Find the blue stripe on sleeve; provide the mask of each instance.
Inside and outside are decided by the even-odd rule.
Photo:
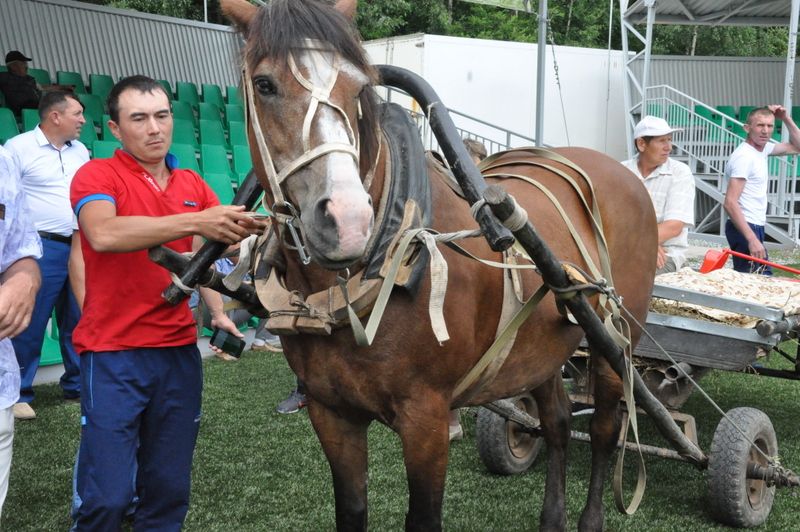
[[[87,203],[93,201],[99,200],[103,200],[108,201],[115,205],[116,205],[115,199],[111,196],[106,194],[93,194],[83,198],[79,201],[74,209],[76,216],[78,216],[81,208]]]

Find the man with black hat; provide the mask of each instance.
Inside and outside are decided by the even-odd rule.
[[[22,108],[37,109],[41,93],[41,89],[34,78],[28,74],[28,63],[32,59],[15,50],[7,53],[5,59],[8,72],[0,72],[0,88],[5,98],[6,104],[16,115],[20,114]]]

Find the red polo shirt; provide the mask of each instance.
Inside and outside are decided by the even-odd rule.
[[[150,261],[145,250],[127,253],[100,253],[95,251],[81,232],[81,240],[86,272],[86,295],[82,316],[72,336],[76,352],[125,350],[143,347],[165,347],[187,345],[196,342],[196,330],[188,304],[170,305],[160,296],[171,280],[168,271]],[[117,216],[162,216],[201,211],[220,203],[215,195],[198,174],[190,170],[172,169],[166,190],[162,190],[153,178],[126,152],[118,149],[111,159],[95,159],[82,166],[74,176],[71,187],[71,202],[76,215],[86,203],[93,201],[110,201],[115,205]],[[178,252],[192,251],[192,236],[165,244]],[[167,163],[172,168],[173,157],[168,154]]]

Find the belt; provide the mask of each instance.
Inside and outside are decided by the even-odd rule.
[[[71,244],[71,237],[49,232],[43,231],[38,231],[39,236],[43,239],[51,240],[67,244]]]

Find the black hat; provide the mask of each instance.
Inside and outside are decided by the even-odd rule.
[[[7,53],[5,59],[5,63],[9,63],[17,61],[23,61],[27,62],[32,60],[31,58],[27,57],[20,52],[16,50]]]

